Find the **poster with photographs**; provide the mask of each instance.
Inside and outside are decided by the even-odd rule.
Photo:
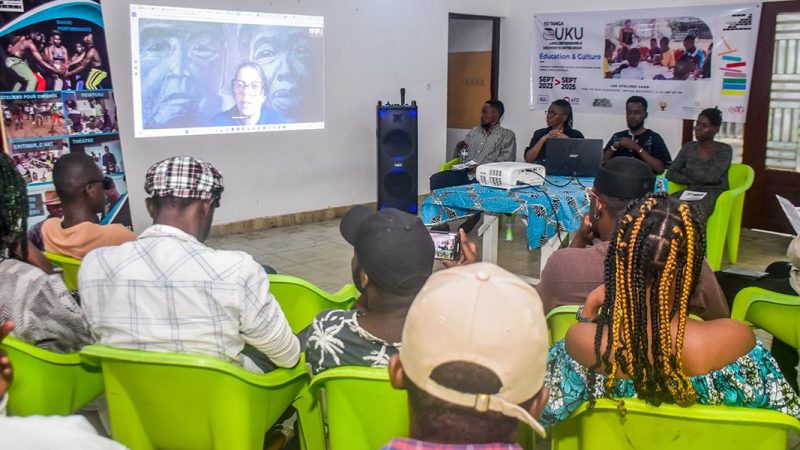
[[[3,44],[0,84],[0,106],[2,110],[3,149],[11,158],[20,175],[28,182],[29,212],[29,226],[35,228],[46,218],[62,216],[61,207],[53,182],[53,166],[60,157],[68,153],[84,153],[94,160],[101,175],[107,199],[105,211],[100,215],[101,223],[120,223],[131,228],[124,160],[118,134],[117,115],[107,51],[100,2],[96,0],[20,0],[11,7],[0,6],[0,40]]]
[[[654,8],[638,10],[561,13],[537,15],[531,58],[531,109],[546,109],[556,98],[570,101],[574,110],[598,113],[618,114],[623,110],[626,98],[633,95],[644,96],[653,107],[649,109],[649,116],[692,119],[704,108],[718,106],[723,112],[724,121],[743,122],[745,117],[760,16],[760,4],[736,5],[696,5],[684,8]]]

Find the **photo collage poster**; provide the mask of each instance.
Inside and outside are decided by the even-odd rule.
[[[0,40],[3,44],[0,84],[0,104],[3,116],[2,124],[3,150],[10,155],[18,171],[28,183],[29,214],[28,227],[37,229],[45,219],[63,215],[53,183],[53,167],[58,158],[70,152],[79,152],[91,156],[104,175],[104,187],[107,198],[101,224],[116,223],[132,228],[124,161],[119,137],[117,115],[100,3],[95,0],[56,1],[50,0],[3,1],[0,7]]]
[[[652,106],[649,110],[650,117],[693,119],[705,108],[718,106],[726,122],[744,122],[755,55],[761,4],[695,5],[689,7],[660,8],[544,14],[535,16],[536,30],[533,34],[531,58],[531,109],[545,109],[555,99],[564,99],[570,102],[574,110],[602,114],[620,114],[628,97],[638,95],[644,97]]]

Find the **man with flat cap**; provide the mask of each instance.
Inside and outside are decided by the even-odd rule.
[[[250,255],[240,251],[216,250],[205,245],[223,190],[223,177],[213,165],[187,156],[177,156],[155,163],[146,173],[145,190],[150,197],[146,198],[146,206],[154,224],[143,231],[136,240],[119,246],[96,249],[85,256],[79,272],[79,282],[83,308],[99,343],[115,347],[164,352],[205,354],[237,364],[252,372],[261,373],[277,367],[293,367],[300,358],[300,345],[279,305],[269,290],[269,281],[264,270]]]
[[[604,260],[617,223],[629,203],[653,191],[656,178],[649,166],[640,160],[632,158],[612,158],[601,165],[592,188],[587,190],[590,196],[590,210],[583,219],[583,223],[570,247],[556,251],[548,260],[541,275],[541,281],[536,288],[542,298],[545,312],[562,305],[583,305],[589,293],[604,282]],[[707,320],[730,317],[730,313],[724,295],[710,267],[704,262],[697,287],[690,301],[690,312]],[[597,239],[598,243],[592,244]]]

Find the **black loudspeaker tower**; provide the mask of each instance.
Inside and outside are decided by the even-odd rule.
[[[383,104],[379,102],[377,106],[377,165],[378,209],[393,208],[408,212],[416,215],[418,210],[418,112],[416,102],[409,105],[395,105]]]

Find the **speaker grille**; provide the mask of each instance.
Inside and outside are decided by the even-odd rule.
[[[413,149],[413,142],[407,131],[403,130],[395,130],[388,133],[383,139],[382,144],[383,144],[382,149],[387,155],[393,158],[405,158],[410,155]]]
[[[396,198],[401,198],[410,195],[414,187],[414,181],[412,176],[407,171],[397,170],[388,173],[383,179],[385,192],[391,197]]]

